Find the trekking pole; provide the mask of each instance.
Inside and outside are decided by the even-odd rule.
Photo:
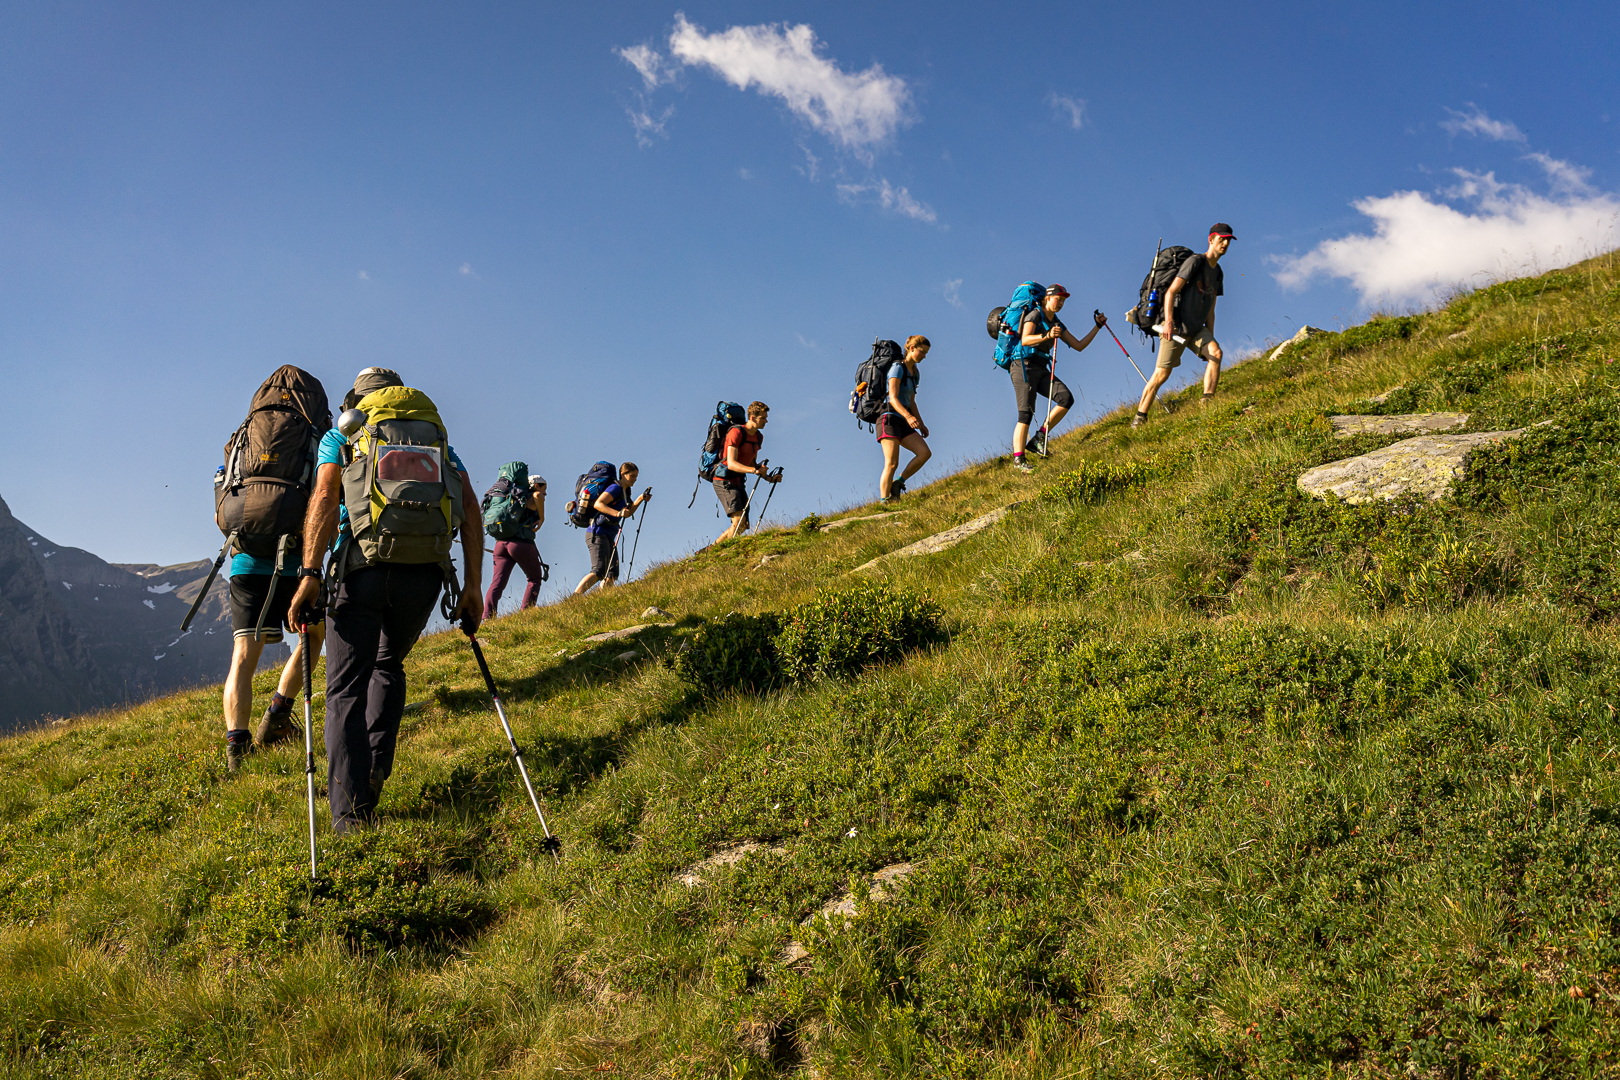
[[[626,583],[630,580],[636,555],[639,545],[639,538],[645,519],[646,511],[644,502],[644,508],[641,515],[633,542],[629,565],[626,571]],[[645,497],[650,497],[651,491],[650,486],[645,493]]]
[[[1149,379],[1142,373],[1140,368],[1126,348],[1106,323],[1103,323],[1103,328],[1108,330],[1111,336],[1127,357],[1128,360],[1138,372],[1139,376],[1143,378],[1145,385]],[[1099,310],[1094,313],[1097,317],[1101,317],[1102,313]]]
[[[1051,434],[1049,428],[1053,406],[1053,386],[1056,382],[1056,371],[1058,350],[1056,345],[1061,341],[1061,337],[1053,341],[1052,358],[1052,365],[1049,377],[1048,396],[1048,409],[1042,430],[1045,434],[1045,438],[1043,438],[1041,456],[1044,458],[1049,457],[1049,449]]]
[[[757,491],[759,484],[764,473],[756,473],[756,479],[753,487],[745,504],[743,519],[746,523],[749,520],[748,515],[752,501]],[[768,458],[758,464],[757,468],[765,471],[768,467]],[[769,502],[769,494],[766,502]]]
[[[495,683],[478,641],[469,627],[468,620],[464,619],[461,628],[467,636],[476,660],[492,699],[496,711],[508,741],[512,756],[540,822],[545,838],[542,846],[553,855],[555,865],[560,865],[560,841],[551,833],[523,760],[522,751],[517,743],[504,711]]]
[[[305,611],[300,629],[301,636],[303,672],[304,736],[306,755],[306,779],[311,882],[317,881],[316,811],[315,804],[315,767],[312,730],[312,687],[314,659],[312,654],[309,621],[312,614],[321,614],[318,609],[314,612]]]
[[[768,510],[769,503],[774,495],[774,491],[780,481],[782,469],[778,468],[776,475],[777,479],[769,483],[769,488],[766,502],[762,510],[760,521],[762,525]]]

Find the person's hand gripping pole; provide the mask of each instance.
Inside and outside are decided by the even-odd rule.
[[[466,634],[507,739],[512,756],[541,825],[544,836],[543,848],[553,855],[554,864],[560,865],[560,841],[552,835],[523,760],[522,752],[516,741],[499,696],[497,688],[478,641],[474,635],[477,622],[463,617],[461,628]]]

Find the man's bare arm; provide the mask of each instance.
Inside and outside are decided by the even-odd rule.
[[[327,462],[317,468],[315,489],[307,506],[303,532],[302,551],[302,565],[308,568],[319,569],[336,533],[341,489],[341,466]]]
[[[482,519],[481,507],[473,492],[472,482],[464,470],[459,472],[462,488],[462,500],[463,524],[461,530],[461,541],[465,563],[464,580],[464,591],[478,592],[478,587],[481,582],[483,547],[483,531],[478,525]]]

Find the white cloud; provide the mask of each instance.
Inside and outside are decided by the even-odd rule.
[[[674,81],[675,72],[658,52],[645,44],[640,44],[615,50],[616,54],[633,66],[643,78],[646,89],[653,90],[662,83]]]
[[[813,351],[820,351],[818,343],[812,339],[807,339],[801,334],[795,332],[795,336],[800,344],[804,347]]]
[[[905,187],[895,187],[881,177],[877,183],[859,184],[838,184],[836,188],[840,200],[853,205],[858,203],[867,195],[872,195],[883,209],[892,210],[918,221],[933,223],[937,220],[937,215],[931,207],[914,199]]]
[[[476,277],[475,273],[469,262],[464,262],[459,268],[458,273],[463,276]]]
[[[739,177],[745,181],[750,181],[754,179],[755,175],[752,171],[745,167],[738,169]]]
[[[1510,122],[1495,120],[1486,115],[1478,106],[1471,102],[1467,104],[1471,111],[1466,113],[1447,108],[1450,119],[1441,121],[1440,127],[1453,134],[1470,134],[1497,141],[1526,142],[1526,135]]]
[[[675,113],[674,106],[668,106],[655,119],[647,108],[638,109],[630,108],[626,110],[634,129],[638,145],[644,149],[652,146],[654,137],[668,138],[665,128],[666,123]]]
[[[944,282],[942,289],[942,293],[945,300],[954,307],[959,308],[963,306],[960,298],[959,291],[963,281],[962,277]]]
[[[1085,123],[1087,101],[1064,94],[1059,94],[1054,91],[1048,95],[1048,103],[1059,120],[1068,123],[1072,129],[1079,130]]]
[[[806,158],[806,167],[794,166],[813,183],[819,179],[820,159],[814,154],[801,142],[799,146]]]
[[[1442,287],[1566,265],[1620,245],[1620,196],[1589,187],[1584,169],[1543,154],[1530,154],[1547,174],[1551,194],[1541,195],[1521,185],[1499,182],[1493,174],[1452,170],[1461,182],[1442,196],[1472,205],[1472,209],[1459,209],[1422,192],[1408,191],[1359,200],[1354,207],[1373,221],[1374,232],[1325,241],[1304,256],[1271,258],[1280,268],[1273,274],[1284,288],[1300,289],[1319,277],[1348,279],[1366,304],[1390,300],[1427,302]]]
[[[360,270],[358,273],[358,279],[364,281],[370,280],[369,274],[364,270]]]
[[[672,55],[684,65],[706,67],[742,91],[755,87],[762,93],[781,98],[795,114],[842,147],[859,153],[884,142],[909,120],[910,91],[903,79],[887,74],[878,63],[858,73],[845,73],[830,59],[816,54],[820,43],[809,25],[770,24],[732,27],[710,35],[688,21],[683,13],[677,13],[675,29],[669,40]]]

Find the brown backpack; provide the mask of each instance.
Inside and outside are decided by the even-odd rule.
[[[235,551],[261,558],[276,558],[282,549],[293,560],[299,556],[305,511],[313,485],[315,462],[320,439],[332,425],[326,393],[318,379],[294,365],[284,365],[273,373],[254,394],[247,417],[224,446],[224,467],[216,477],[216,523],[227,537],[234,536]]]
[[[294,365],[282,365],[258,388],[251,401],[248,416],[224,446],[224,464],[215,474],[216,523],[226,539],[199,596],[181,625],[185,633],[229,552],[276,560],[276,571],[256,628],[261,631],[283,567],[300,565],[303,520],[313,485],[319,440],[332,426],[327,396],[318,379]]]

